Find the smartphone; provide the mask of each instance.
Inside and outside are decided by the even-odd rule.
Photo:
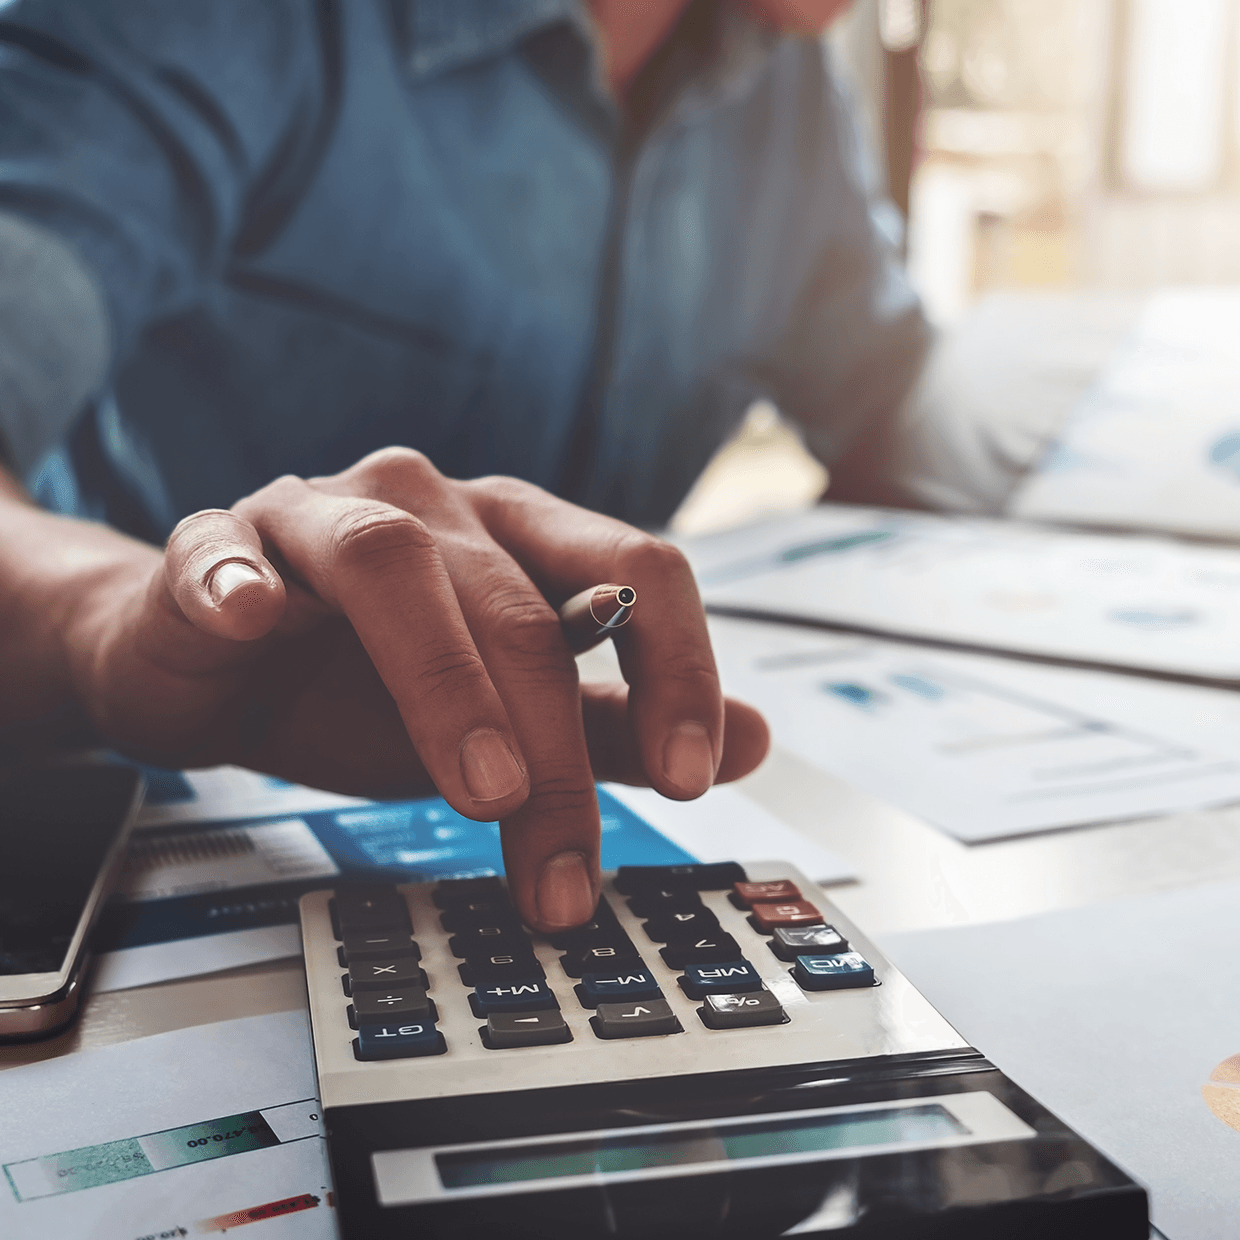
[[[31,768],[0,775],[0,1040],[18,1040],[45,1036],[67,1026],[77,1014],[89,961],[88,935],[123,865],[128,836],[141,802],[143,783],[138,771],[122,765],[82,763]]]

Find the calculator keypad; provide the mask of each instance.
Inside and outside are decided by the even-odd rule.
[[[362,1061],[438,1056],[449,1049],[440,1030],[433,982],[439,981],[438,1001],[467,1009],[482,1025],[477,1032],[485,1049],[499,1051],[572,1042],[573,1033],[561,1004],[592,1012],[587,1022],[596,1037],[605,1041],[681,1035],[686,1029],[642,953],[657,952],[686,998],[698,1003],[698,1031],[722,1031],[786,1024],[791,1017],[746,952],[769,951],[792,966],[788,975],[806,994],[876,985],[873,968],[822,916],[791,879],[750,882],[739,864],[620,868],[613,883],[641,928],[627,931],[605,896],[589,924],[547,939],[560,955],[552,977],[544,945],[542,962],[498,878],[443,880],[432,889],[430,925],[422,921],[423,943],[430,935],[456,957],[459,977],[428,978],[405,897],[394,885],[342,884],[329,905],[350,1026],[357,1031],[353,1054]],[[702,891],[729,892],[724,911],[733,919],[743,945],[702,899]],[[444,948],[435,946],[436,974],[442,967]]]

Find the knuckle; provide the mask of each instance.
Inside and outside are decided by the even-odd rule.
[[[382,503],[360,502],[344,505],[329,524],[326,537],[333,565],[343,571],[378,571],[397,567],[408,569],[411,561],[424,563],[436,555],[435,540],[425,524],[412,514]]]
[[[368,489],[380,494],[387,494],[406,491],[411,484],[425,483],[442,477],[428,457],[415,449],[399,446],[390,446],[369,454],[356,464],[350,471],[363,481]]]
[[[562,769],[540,769],[531,783],[531,791],[525,807],[542,820],[555,815],[577,819],[597,812],[597,800],[594,786],[589,777],[589,772],[574,767]]]
[[[528,656],[545,658],[552,656],[558,658],[566,651],[557,615],[543,597],[517,587],[492,592],[483,607],[483,623],[496,640],[509,651]]]
[[[617,559],[627,572],[644,580],[665,580],[673,577],[688,576],[690,571],[687,559],[679,549],[661,538],[639,531],[632,531],[623,537],[617,551]]]

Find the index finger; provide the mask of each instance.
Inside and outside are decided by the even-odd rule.
[[[646,776],[657,791],[673,799],[690,799],[702,794],[714,781],[722,754],[724,714],[723,700],[700,597],[688,561],[672,544],[610,518],[576,507],[530,485],[507,479],[485,479],[472,483],[478,512],[491,535],[550,597],[568,597],[600,581],[622,581],[634,587],[640,601],[617,644],[623,673],[630,685],[629,712]]]

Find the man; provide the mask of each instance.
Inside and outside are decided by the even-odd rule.
[[[721,698],[700,605],[682,557],[634,527],[662,524],[754,395],[772,394],[826,459],[864,461],[913,381],[927,333],[871,208],[853,129],[816,39],[781,36],[826,24],[840,0],[406,0],[19,0],[0,12],[0,423],[13,472],[0,513],[0,737],[84,724],[122,750],[171,766],[232,761],[341,790],[393,795],[436,787],[464,815],[503,821],[506,866],[520,911],[542,930],[584,921],[597,899],[598,824],[592,777],[637,780],[682,799],[753,768],[767,745],[757,714]],[[627,686],[579,686],[552,607],[582,588],[608,579],[636,587],[640,609],[620,652]]]

